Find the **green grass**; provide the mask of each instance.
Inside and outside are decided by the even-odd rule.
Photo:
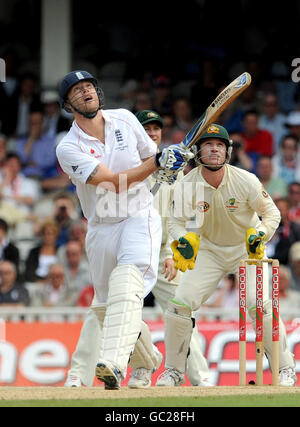
[[[187,397],[159,398],[123,399],[114,399],[102,400],[98,399],[84,400],[54,400],[6,401],[0,401],[0,407],[100,407],[113,408],[120,407],[124,408],[129,407],[150,407],[154,408],[165,407],[181,408],[196,407],[300,407],[300,402],[299,395],[295,394],[288,395],[288,394],[277,395],[265,394],[267,395],[233,396]]]

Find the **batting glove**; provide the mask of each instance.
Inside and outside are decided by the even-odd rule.
[[[188,161],[194,157],[194,154],[188,149],[182,145],[171,145],[163,150],[163,151],[155,156],[155,162],[158,168],[162,168],[166,170],[172,171],[176,171],[177,173],[185,167]]]

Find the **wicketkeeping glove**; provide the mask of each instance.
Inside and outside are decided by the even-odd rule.
[[[257,230],[253,228],[249,228],[246,233],[246,246],[249,258],[250,259],[261,259],[265,256],[264,255],[266,247],[264,243],[266,237],[265,233],[261,231],[257,233]]]
[[[175,268],[183,272],[184,272],[188,269],[192,270],[195,266],[195,262],[199,248],[200,242],[200,237],[195,233],[191,232],[180,238],[172,242],[171,247],[173,254],[173,258],[175,262]]]

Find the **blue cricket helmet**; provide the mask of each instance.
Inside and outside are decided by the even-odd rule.
[[[68,112],[71,111],[66,107],[65,102],[68,94],[72,87],[76,84],[81,81],[87,80],[92,82],[98,94],[101,107],[103,103],[103,94],[98,85],[98,81],[93,75],[86,71],[82,70],[77,70],[69,73],[65,76],[61,82],[59,90],[60,106]]]

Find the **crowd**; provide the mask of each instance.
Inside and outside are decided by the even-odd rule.
[[[68,130],[72,122],[72,117],[61,111],[57,92],[53,89],[40,92],[37,77],[29,72],[19,77],[8,77],[6,82],[0,85],[0,296],[0,305],[45,307],[54,306],[88,306],[93,298],[93,290],[84,246],[86,223],[79,206],[73,185],[58,164],[55,153],[56,145]],[[280,226],[267,247],[267,256],[279,259],[281,266],[281,298],[284,306],[300,307],[300,107],[297,103],[297,95],[293,107],[282,95],[282,85],[254,80],[254,84],[229,108],[221,116],[218,122],[227,128],[234,143],[231,163],[256,174],[263,184],[266,192],[273,198],[282,216]],[[153,77],[146,73],[141,80],[132,79],[124,81],[116,107],[129,109],[134,113],[141,110],[155,110],[162,116],[164,123],[161,148],[181,141],[201,112],[202,105],[208,105],[213,99],[206,99],[209,93],[212,98],[224,87],[215,87],[210,91],[204,84],[188,85],[183,89],[173,86],[167,75]],[[215,307],[231,307],[237,305],[237,285],[235,277],[229,274],[222,282],[215,297],[210,303]],[[109,95],[105,108],[110,108]]]

